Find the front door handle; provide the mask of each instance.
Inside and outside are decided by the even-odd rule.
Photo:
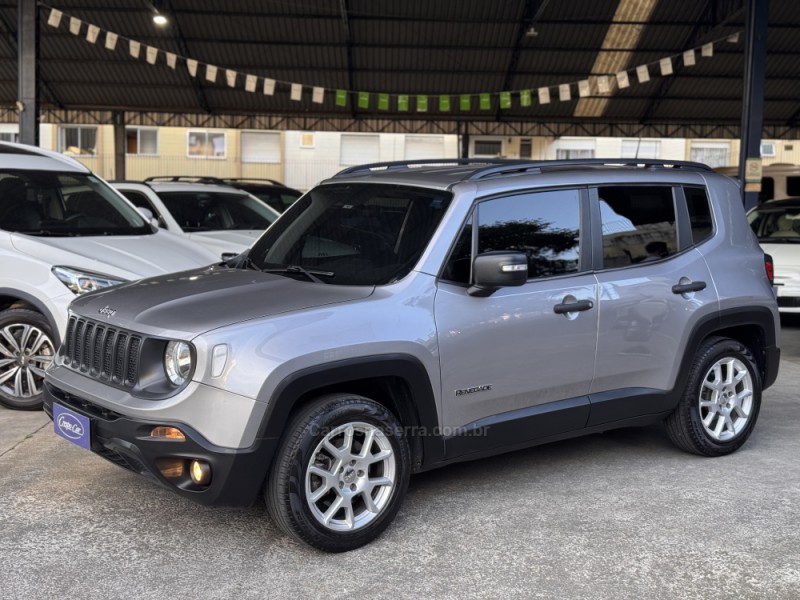
[[[553,309],[556,314],[563,314],[584,311],[592,309],[595,304],[590,300],[586,299],[567,303],[568,302],[561,303],[554,306]]]
[[[701,291],[705,289],[707,285],[705,281],[696,281],[687,283],[680,284],[676,284],[672,286],[672,292],[675,294],[683,294]]]

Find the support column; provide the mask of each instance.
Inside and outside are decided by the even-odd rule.
[[[114,111],[112,115],[114,146],[114,180],[125,180],[126,176],[126,138],[125,115],[125,111]]]
[[[38,2],[27,0],[18,0],[18,32],[17,37],[18,59],[18,94],[17,107],[19,111],[20,141],[22,143],[39,146],[39,125],[40,121],[39,104],[39,19]]]
[[[739,163],[739,178],[742,185],[742,198],[746,210],[755,207],[758,201],[758,191],[746,191],[746,162],[748,158],[760,160],[760,148],[763,125],[764,91],[766,64],[766,49],[768,26],[769,0],[746,0],[745,53],[745,66],[742,111],[740,156]]]
[[[470,136],[467,131],[469,125],[463,124],[463,132],[460,137],[460,158],[469,158]]]

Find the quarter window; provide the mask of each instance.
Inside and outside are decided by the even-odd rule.
[[[639,263],[659,260],[675,254],[678,248],[673,191],[671,187],[640,186],[598,187],[602,229],[604,268],[621,267]]]
[[[693,244],[698,244],[711,236],[713,229],[713,223],[710,210],[708,197],[705,188],[685,187],[684,191],[689,215],[692,234],[692,240]]]

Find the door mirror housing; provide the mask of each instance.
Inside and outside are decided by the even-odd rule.
[[[153,213],[149,208],[145,207],[137,207],[138,212],[147,219],[153,229],[153,231],[157,231],[159,227],[159,221],[155,217]]]
[[[521,286],[526,283],[528,278],[528,265],[527,256],[524,252],[506,251],[492,251],[476,256],[473,266],[473,284],[467,289],[469,296],[486,297],[503,287]]]

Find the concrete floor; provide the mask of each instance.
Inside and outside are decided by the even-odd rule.
[[[262,506],[238,510],[199,507],[54,436],[44,414],[0,410],[0,598],[270,598],[275,597],[470,598],[475,597],[578,598],[795,599],[800,597],[800,441],[796,391],[800,382],[800,318],[784,320],[784,358],[778,383],[766,392],[757,428],[747,444],[732,456],[708,460],[675,450],[659,427],[624,430],[558,443],[414,476],[406,501],[392,527],[377,542],[345,555],[325,555],[290,541],[275,529]]]

